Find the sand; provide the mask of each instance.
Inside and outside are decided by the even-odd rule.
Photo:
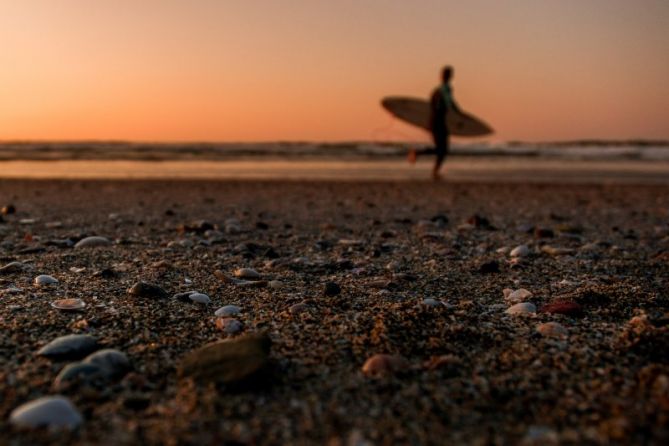
[[[22,444],[438,444],[665,443],[669,438],[669,316],[669,188],[665,185],[595,185],[444,182],[218,181],[0,180],[0,205],[11,203],[18,209],[0,224],[0,267],[16,260],[26,268],[0,277],[0,443]],[[100,345],[127,353],[133,370],[122,378],[97,386],[80,385],[63,392],[83,415],[83,424],[73,432],[16,429],[7,422],[10,412],[22,403],[53,393],[54,377],[68,362],[37,357],[37,350],[56,337],[85,332],[97,338]],[[239,388],[178,377],[177,370],[184,355],[209,342],[229,337],[216,327],[214,310],[229,303],[239,306],[243,333],[267,332],[272,340],[271,365],[263,379]],[[208,307],[172,299],[140,299],[125,292],[140,279],[155,283],[171,294],[196,289],[212,298]],[[213,272],[231,274],[239,267],[255,268],[265,280],[282,282],[281,288],[247,288],[224,283]],[[507,314],[503,289],[526,288],[539,312],[517,317]],[[382,377],[368,377],[361,371],[367,358],[380,353],[402,356],[404,365]],[[88,304],[82,313],[64,312],[50,307],[51,301],[78,297]],[[110,238],[110,245],[76,250],[66,245],[91,234]],[[555,300],[578,305],[582,313],[567,316],[540,312]],[[38,274],[50,274],[60,281],[55,287],[37,288],[31,283]],[[507,252],[525,243],[530,255],[513,260]],[[323,293],[328,281],[340,285],[341,294]],[[556,321],[568,334],[555,330],[537,326]],[[219,229],[204,233],[202,219]],[[24,291],[3,294],[12,285]]]

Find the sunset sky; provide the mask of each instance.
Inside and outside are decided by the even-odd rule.
[[[424,138],[422,133],[391,119],[378,103],[384,95],[427,96],[437,83],[440,67],[447,63],[455,66],[454,93],[461,107],[484,119],[497,130],[492,140],[550,140],[584,138],[669,138],[669,1],[665,0],[336,0],[240,0],[0,0],[0,140],[29,139],[108,139],[172,141],[379,140]]]

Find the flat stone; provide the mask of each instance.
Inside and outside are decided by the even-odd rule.
[[[241,311],[241,307],[234,305],[226,305],[216,310],[214,314],[218,317],[229,317],[238,315]]]
[[[556,322],[548,322],[540,324],[536,327],[536,331],[542,335],[548,337],[564,337],[568,335],[568,331],[565,327],[560,324]]]
[[[536,308],[534,304],[526,302],[522,302],[514,305],[510,307],[505,312],[510,315],[518,315],[531,314],[536,312]]]
[[[102,349],[86,357],[83,361],[84,364],[91,364],[99,368],[106,377],[113,379],[117,379],[123,376],[132,368],[129,360],[125,353],[115,349]]]
[[[197,380],[225,383],[239,382],[261,370],[268,364],[271,341],[267,334],[254,334],[245,336],[211,343],[190,352],[185,355],[178,368],[181,377],[191,377]]]
[[[7,264],[2,267],[0,267],[0,275],[5,275],[22,272],[25,270],[25,266],[23,263],[15,261]]]
[[[36,277],[35,276],[34,283],[35,285],[40,287],[52,285],[59,283],[59,281],[53,277],[49,275],[40,275]]]
[[[422,300],[422,305],[429,307],[443,307],[444,303],[441,301],[436,299],[430,298],[426,298]]]
[[[523,244],[518,246],[512,250],[509,254],[512,257],[525,257],[529,255],[530,254],[530,250],[528,246]]]
[[[526,289],[520,288],[521,289],[513,290],[505,289],[504,292],[505,297],[505,301],[510,304],[514,304],[522,302],[526,300],[533,295],[532,293]]]
[[[152,284],[140,281],[132,286],[128,291],[128,294],[138,297],[147,298],[168,298],[168,293],[164,289],[159,286]]]
[[[201,304],[206,305],[211,303],[211,299],[205,294],[197,292],[191,294],[187,297],[191,300],[190,301]]]
[[[76,298],[69,298],[67,299],[63,299],[57,300],[51,303],[51,305],[53,308],[65,311],[79,311],[83,310],[86,306],[85,302],[83,300]]]
[[[103,376],[102,372],[97,365],[79,362],[75,362],[67,365],[60,371],[54,382],[54,388],[59,391],[66,389],[69,386],[78,382],[85,382],[95,378]]]
[[[107,246],[111,244],[110,240],[104,237],[98,236],[89,236],[91,237],[86,237],[78,241],[74,246],[75,249],[87,248],[96,247]]]
[[[375,354],[366,360],[362,368],[362,372],[367,376],[374,377],[382,377],[391,375],[407,370],[409,365],[407,360],[401,356],[397,355],[381,354]]]
[[[68,398],[60,396],[47,396],[31,401],[20,406],[12,411],[9,418],[9,422],[13,425],[19,427],[35,428],[42,427],[66,429],[72,430],[78,427],[84,421],[81,415]]]
[[[240,268],[236,270],[235,269],[234,276],[241,279],[252,280],[257,280],[261,278],[261,275],[255,270],[251,268]]]
[[[37,354],[52,359],[78,359],[82,358],[96,350],[98,346],[96,339],[89,335],[75,334],[58,337],[38,350]]]
[[[229,335],[234,335],[240,333],[243,329],[243,324],[238,320],[233,318],[225,317],[221,317],[216,319],[216,325],[218,329]]]
[[[559,300],[552,302],[545,305],[540,308],[540,312],[544,313],[553,314],[560,314],[568,316],[581,316],[583,313],[582,306],[575,302],[566,300]]]

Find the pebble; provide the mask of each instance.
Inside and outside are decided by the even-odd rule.
[[[58,337],[38,350],[37,354],[52,359],[78,359],[82,358],[96,350],[98,346],[96,339],[89,335],[75,334]]]
[[[337,283],[333,282],[327,282],[324,287],[324,289],[323,293],[325,296],[332,297],[340,294],[341,292],[341,288]]]
[[[197,292],[196,292],[189,295],[188,298],[192,301],[197,303],[206,305],[211,303],[211,299],[205,294]]]
[[[25,267],[24,263],[14,261],[7,264],[2,267],[0,267],[0,275],[4,275],[16,273],[24,271]]]
[[[57,376],[54,382],[54,389],[60,391],[64,390],[72,384],[77,382],[89,380],[98,377],[102,376],[102,372],[97,365],[79,362],[75,362],[67,365],[63,368]]]
[[[38,275],[34,280],[34,284],[39,287],[53,285],[59,283],[59,281],[53,277],[49,275]]]
[[[524,301],[531,297],[532,293],[525,289],[521,288],[516,290],[506,289],[503,290],[504,296],[505,301],[510,304],[516,304]]]
[[[10,204],[3,206],[0,212],[3,215],[7,215],[14,214],[16,211],[16,209],[14,205]]]
[[[408,363],[406,359],[399,355],[379,354],[375,354],[366,360],[362,368],[362,372],[367,376],[374,377],[382,377],[392,375],[405,370],[408,368]]]
[[[255,270],[251,268],[240,268],[236,270],[235,269],[234,276],[241,279],[253,280],[257,280],[261,278],[261,275]]]
[[[272,280],[268,282],[268,287],[274,289],[280,289],[283,287],[283,283],[281,281],[277,280]]]
[[[104,237],[96,236],[89,236],[91,237],[86,237],[77,242],[74,246],[75,249],[87,248],[92,247],[96,247],[107,246],[111,244],[110,240]]]
[[[542,335],[548,337],[563,337],[568,335],[567,329],[562,325],[556,322],[548,322],[540,324],[536,327],[536,331]]]
[[[555,247],[548,245],[544,245],[541,249],[541,251],[549,255],[554,256],[570,255],[574,253],[574,250],[569,248],[563,248]]]
[[[487,274],[496,273],[500,272],[500,267],[499,262],[493,260],[491,261],[485,262],[480,264],[478,268],[478,271],[483,274]]]
[[[9,418],[9,422],[13,425],[19,427],[35,428],[42,427],[61,429],[76,429],[83,421],[82,416],[69,399],[62,396],[47,396],[31,401],[20,406],[12,411]]]
[[[234,316],[238,315],[241,311],[241,307],[234,305],[226,305],[216,310],[214,314],[218,317],[227,317]]]
[[[235,335],[243,330],[243,324],[238,320],[233,318],[225,317],[219,317],[216,321],[216,325],[218,329],[224,332],[229,335]]]
[[[63,299],[57,300],[51,303],[52,307],[60,310],[69,311],[78,311],[83,309],[87,306],[83,300],[76,298],[69,298],[67,299]]]
[[[183,377],[191,377],[197,380],[212,382],[231,383],[241,381],[262,369],[268,364],[271,341],[267,334],[252,334],[232,339],[220,341],[205,345],[185,355],[178,367],[179,375]]]
[[[138,297],[149,298],[164,298],[168,297],[167,292],[162,288],[156,285],[140,281],[135,284],[128,290],[128,294]]]
[[[505,312],[510,315],[519,315],[535,313],[536,312],[536,308],[534,304],[526,302],[522,302],[514,305],[510,307]]]
[[[241,224],[238,220],[234,218],[230,218],[225,221],[224,225],[224,229],[225,233],[232,234],[237,234],[243,231],[242,230]]]
[[[83,360],[83,364],[90,364],[99,368],[103,375],[111,379],[118,379],[125,375],[131,368],[130,362],[125,353],[115,349],[103,349],[91,354]]]
[[[575,302],[566,300],[558,300],[547,304],[541,307],[540,312],[544,313],[553,314],[560,314],[568,316],[578,316],[582,315],[583,311],[581,305]]]
[[[516,247],[510,251],[509,255],[512,257],[525,257],[529,255],[530,254],[530,250],[528,246],[523,244]]]
[[[433,307],[440,307],[445,305],[442,301],[431,298],[425,298],[422,302],[423,306]]]
[[[298,303],[294,304],[293,305],[289,307],[289,312],[294,315],[300,314],[306,312],[309,308],[307,304],[303,302]]]

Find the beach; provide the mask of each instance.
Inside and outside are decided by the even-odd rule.
[[[392,182],[376,176],[335,180],[329,177],[163,179],[86,179],[54,175],[24,179],[0,178],[0,206],[8,206],[0,224],[0,365],[0,443],[17,444],[492,444],[664,444],[669,438],[669,293],[669,187],[660,173],[584,175],[575,181],[529,169],[526,176],[495,174],[478,181],[476,176],[459,178],[457,163],[442,182],[417,181],[415,172]],[[101,349],[116,349],[127,357],[129,365],[113,376],[57,380],[64,368],[91,353],[75,349],[67,357],[37,353],[52,340],[69,334],[90,335]],[[65,396],[82,418],[73,430],[20,429],[8,422],[19,406],[37,398],[58,394]],[[261,333],[272,341],[266,358],[260,353],[221,365],[196,354],[200,369],[191,375],[186,358],[204,345],[222,340],[252,342]],[[53,308],[54,301],[80,298],[85,306],[77,312]],[[244,377],[247,366],[262,355],[262,373]],[[138,292],[137,282],[151,283],[163,291]],[[53,276],[58,283],[35,285],[39,275]],[[228,305],[237,306],[220,317],[214,312]],[[414,171],[426,178],[427,164]],[[194,301],[192,290],[209,298]]]

